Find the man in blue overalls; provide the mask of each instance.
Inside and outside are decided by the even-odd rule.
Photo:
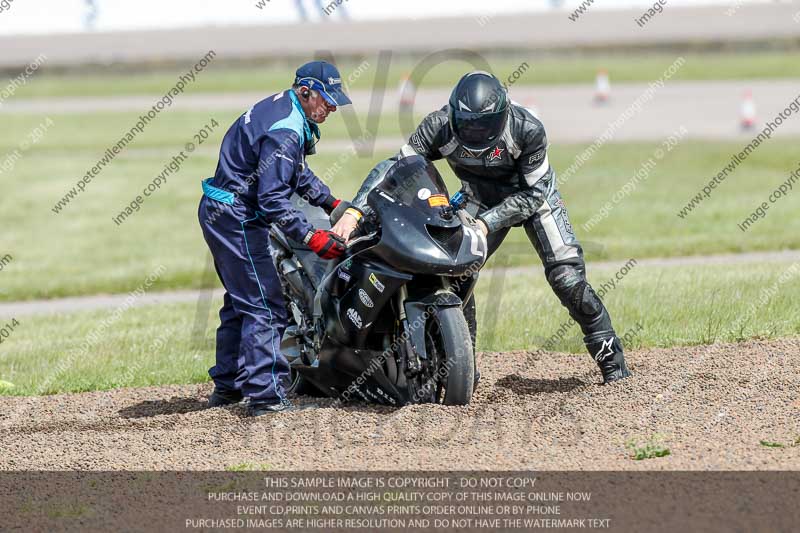
[[[311,154],[320,135],[318,126],[340,106],[352,103],[343,91],[339,72],[332,64],[316,60],[299,68],[292,88],[258,102],[231,126],[224,138],[215,175],[203,182],[203,196],[199,209],[199,221],[225,291],[216,341],[216,365],[208,371],[215,383],[215,389],[209,400],[210,407],[234,404],[248,397],[247,412],[251,417],[291,408],[282,384],[289,372],[288,363],[280,351],[280,342],[287,323],[287,311],[278,276],[270,252],[268,227],[277,224],[287,236],[296,241],[305,243],[323,259],[333,259],[346,250],[339,236],[330,231],[314,229],[289,200],[295,192],[312,205],[321,207],[329,213],[339,204],[327,186],[306,166],[305,157]]]

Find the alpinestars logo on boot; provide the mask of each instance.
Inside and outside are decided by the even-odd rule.
[[[613,355],[613,347],[612,347],[615,337],[611,337],[608,339],[603,341],[600,350],[596,353],[594,357],[596,361],[601,362],[605,360],[608,357]]]

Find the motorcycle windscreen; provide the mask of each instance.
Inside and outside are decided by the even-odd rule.
[[[438,211],[443,207],[449,206],[449,193],[443,179],[433,164],[420,156],[412,156],[401,159],[391,167],[381,183],[377,186],[377,190],[383,192],[398,202],[408,206],[424,210],[434,210]]]

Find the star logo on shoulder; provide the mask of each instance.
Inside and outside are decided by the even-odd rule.
[[[501,155],[503,152],[505,150],[498,147],[496,147],[493,151],[488,157],[488,161],[492,161],[501,159]]]

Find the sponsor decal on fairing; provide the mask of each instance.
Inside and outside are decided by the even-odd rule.
[[[365,306],[369,308],[373,308],[374,307],[374,303],[367,293],[363,288],[359,288],[359,297],[361,301]]]
[[[370,273],[369,280],[374,287],[379,291],[377,292],[383,293],[385,289],[385,285],[380,281],[374,273]]]
[[[349,308],[347,311],[347,316],[351,321],[357,328],[361,329],[363,325],[363,321],[359,313],[353,308]]]

